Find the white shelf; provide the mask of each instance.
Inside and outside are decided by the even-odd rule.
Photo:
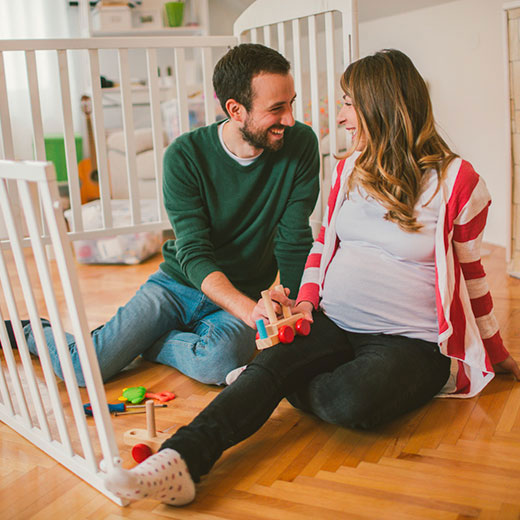
[[[209,11],[208,0],[185,0],[184,16],[184,20],[188,25],[177,27],[160,26],[164,21],[163,11],[157,8],[149,8],[143,7],[143,14],[148,10],[152,11],[156,15],[154,18],[154,26],[146,27],[130,27],[129,24],[119,25],[126,28],[119,30],[101,30],[99,23],[93,24],[92,16],[95,10],[89,9],[88,0],[79,0],[83,13],[83,23],[80,16],[80,22],[85,24],[88,35],[93,37],[130,36],[204,36],[209,34]],[[135,23],[135,19],[131,20]]]
[[[93,31],[91,36],[98,37],[123,36],[192,36],[201,35],[204,33],[204,29],[200,26],[182,26],[180,27],[165,27],[156,29],[140,28],[135,28],[123,31]]]

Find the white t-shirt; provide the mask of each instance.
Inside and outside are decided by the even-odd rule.
[[[249,158],[242,158],[236,155],[229,150],[225,144],[223,138],[223,129],[225,124],[227,124],[227,120],[218,126],[218,134],[220,142],[224,150],[230,157],[236,161],[242,166],[247,166],[253,163],[262,153],[261,152],[256,156]]]
[[[437,174],[431,171],[421,197],[416,206],[416,218],[423,226],[419,232],[412,233],[401,230],[397,224],[384,219],[386,209],[378,202],[354,189],[343,203],[339,211],[336,222],[336,230],[340,243],[326,274],[321,305],[328,317],[343,329],[355,332],[400,335],[436,342],[438,337],[438,329],[435,300],[435,234],[440,202],[439,192],[427,206],[422,207],[432,196],[437,186]]]

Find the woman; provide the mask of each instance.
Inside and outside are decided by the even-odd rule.
[[[520,379],[520,369],[502,344],[479,252],[490,199],[486,187],[469,163],[458,158],[436,132],[427,86],[410,60],[398,50],[385,50],[351,64],[340,79],[345,99],[337,121],[353,134],[353,147],[338,164],[322,229],[308,257],[296,305],[285,294],[271,293],[279,303],[288,304],[314,322],[310,336],[299,338],[293,343],[263,350],[231,386],[222,391],[189,425],[182,428],[163,444],[160,451],[130,471],[118,468],[107,475],[106,486],[117,495],[131,500],[150,496],[172,505],[188,504],[195,496],[195,483],[208,472],[224,450],[255,433],[268,418],[283,397],[327,421],[349,427],[369,428],[423,405],[439,393],[461,397],[475,396],[494,376],[493,364]],[[259,316],[266,315],[261,300],[255,309]]]

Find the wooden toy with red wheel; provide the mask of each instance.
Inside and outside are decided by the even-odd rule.
[[[256,321],[257,331],[256,344],[258,349],[261,350],[271,347],[279,343],[290,343],[294,340],[295,334],[305,336],[310,333],[310,322],[304,318],[302,313],[292,314],[291,309],[287,306],[282,305],[283,318],[278,320],[275,313],[272,301],[269,295],[269,291],[266,290],[261,293],[269,320],[269,324],[266,325],[262,319]],[[275,289],[283,293],[283,286],[277,285]]]
[[[124,443],[133,447],[131,453],[134,460],[139,463],[158,450],[163,442],[169,438],[169,434],[156,431],[155,418],[154,401],[149,399],[146,403],[146,417],[147,429],[135,429],[126,431],[124,435]]]

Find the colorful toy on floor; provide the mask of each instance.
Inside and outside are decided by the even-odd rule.
[[[115,404],[108,404],[109,412],[115,414],[115,415],[127,413],[145,413],[144,409],[145,405],[128,405],[125,403],[117,403]],[[92,409],[90,403],[83,404],[83,406],[86,416],[92,416]],[[166,404],[156,404],[155,407],[166,407]],[[144,410],[137,410],[141,408]]]
[[[154,452],[158,450],[163,442],[169,438],[170,434],[156,431],[155,418],[154,401],[149,399],[146,403],[146,416],[147,426],[146,430],[142,429],[136,429],[128,430],[124,435],[124,443],[133,446],[132,451],[132,456],[137,463],[141,462]]]
[[[133,404],[137,404],[142,402],[145,398],[154,399],[158,400],[159,402],[164,403],[174,399],[175,398],[175,394],[171,392],[163,392],[155,393],[147,392],[145,387],[141,386],[135,387],[130,387],[123,389],[122,395],[118,399],[121,401],[128,401]]]
[[[288,306],[282,305],[283,319],[278,320],[276,316],[271,298],[267,289],[261,293],[270,323],[266,326],[263,320],[257,320],[256,324],[258,332],[256,339],[257,348],[260,350],[271,347],[279,343],[291,343],[294,339],[295,334],[306,336],[310,333],[310,322],[304,318],[303,313],[292,314],[291,310]],[[283,293],[283,287],[279,285],[274,288]]]
[[[175,394],[171,392],[164,391],[164,392],[155,393],[151,393],[149,392],[145,393],[145,397],[149,399],[153,399],[157,400],[162,403],[163,403],[167,402],[176,398]]]
[[[122,394],[118,399],[120,401],[128,401],[132,403],[132,404],[136,404],[140,403],[144,400],[146,392],[146,388],[142,386],[138,386],[136,387],[132,387],[124,388]]]

